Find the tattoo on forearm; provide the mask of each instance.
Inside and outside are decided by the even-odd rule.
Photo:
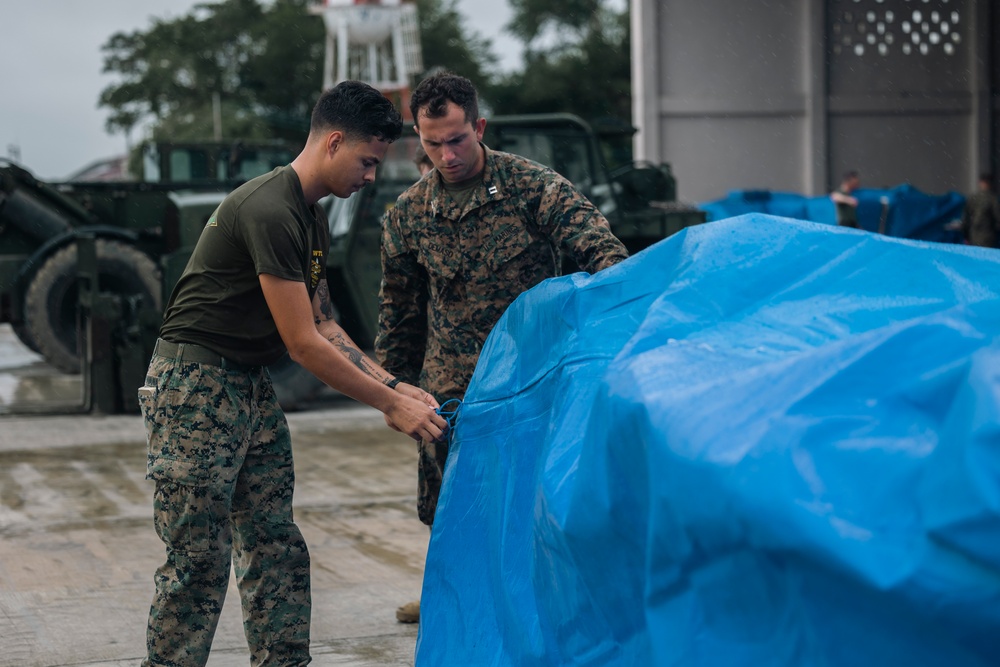
[[[329,291],[327,280],[321,280],[317,288],[316,296],[319,301],[319,308],[323,316],[328,320],[335,320],[335,313]],[[321,319],[317,317],[317,323]]]
[[[388,380],[389,376],[382,372],[371,361],[363,352],[349,342],[344,335],[338,332],[327,338],[347,359],[362,371],[381,382]]]

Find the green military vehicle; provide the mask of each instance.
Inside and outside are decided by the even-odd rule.
[[[629,162],[609,169],[603,148],[624,137],[630,138],[632,128],[615,128],[602,137],[586,122],[571,113],[494,117],[488,121],[483,143],[493,149],[517,154],[551,167],[574,183],[608,219],[615,233],[632,254],[688,226],[704,222],[705,214],[695,207],[677,202],[676,181],[668,165]],[[374,184],[355,194],[349,200],[337,200],[328,206],[333,242],[329,270],[332,295],[348,334],[358,342],[369,343],[374,340],[377,323],[377,297],[381,276],[379,248],[381,217],[403,191],[420,177],[413,160],[418,140],[414,132],[407,128],[402,139],[391,146]]]
[[[210,213],[236,184],[292,160],[294,152],[285,146],[233,146],[206,144],[148,147],[141,182],[44,184],[16,165],[0,165],[0,321],[11,323],[23,342],[64,372],[80,372],[76,238],[96,235],[98,291],[119,294],[125,305],[120,329],[131,331],[132,340],[117,343],[119,357],[154,340],[162,305],[179,277]],[[580,118],[567,114],[494,117],[489,120],[484,142],[494,149],[520,154],[557,170],[572,181],[607,216],[615,233],[633,253],[687,226],[704,222],[703,211],[676,202],[676,183],[668,165],[626,163],[609,170],[603,148],[630,139],[631,128],[599,134]],[[390,147],[374,184],[345,199],[330,197],[320,202],[328,217],[332,240],[327,272],[332,297],[344,329],[360,346],[371,348],[377,329],[377,298],[380,281],[380,220],[399,195],[420,177],[413,160],[418,141],[410,128]],[[296,409],[323,391],[323,384],[287,358],[270,369],[280,401],[286,409]],[[129,356],[136,368],[123,369],[119,391],[130,395],[141,382],[149,350]],[[116,403],[132,407],[135,398],[127,395]]]
[[[615,233],[633,254],[684,228],[706,221],[704,211],[677,201],[675,179],[668,164],[635,163],[627,160],[609,169],[609,155],[624,143],[630,144],[634,127],[612,127],[598,133],[582,119],[569,113],[494,117],[488,120],[483,142],[492,149],[515,153],[551,167],[573,182],[607,217]],[[338,311],[338,321],[359,345],[371,347],[377,332],[379,287],[381,279],[380,244],[382,216],[402,192],[420,177],[413,160],[419,139],[409,127],[400,140],[392,144],[373,184],[345,199],[328,198],[322,202],[328,214],[332,240],[328,269],[331,297]],[[270,370],[283,405],[292,406],[310,399],[323,385],[290,361]],[[573,271],[574,267],[565,262],[564,271]]]
[[[0,322],[10,323],[20,340],[59,370],[69,373],[80,372],[81,366],[77,330],[77,239],[83,234],[96,237],[101,290],[141,297],[154,309],[162,305],[161,261],[182,248],[178,230],[182,206],[195,207],[184,215],[210,213],[216,202],[236,185],[291,160],[295,153],[287,146],[270,143],[236,143],[200,142],[192,144],[145,144],[137,181],[44,183],[34,178],[28,171],[11,162],[0,162]]]

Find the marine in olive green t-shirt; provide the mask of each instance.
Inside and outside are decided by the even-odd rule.
[[[298,177],[289,165],[246,182],[230,194],[208,220],[191,257],[168,302],[159,336],[171,342],[201,345],[239,363],[261,365],[274,363],[284,354],[285,348],[263,295],[258,276],[266,274],[289,280],[305,282],[311,299],[325,271],[330,239],[328,228],[317,207],[311,207],[306,203]]]

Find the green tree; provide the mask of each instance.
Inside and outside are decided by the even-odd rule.
[[[416,0],[420,32],[420,40],[425,74],[440,68],[447,69],[470,79],[482,90],[489,88],[498,59],[492,52],[492,43],[474,31],[470,32],[466,27],[462,15],[458,12],[456,0]]]
[[[507,27],[524,45],[524,70],[503,76],[491,89],[493,108],[496,113],[572,112],[592,121],[610,118],[629,123],[631,116],[630,44],[628,9],[615,10],[607,0],[510,0],[515,15]]]
[[[568,29],[572,31],[583,32],[589,29],[592,22],[597,19],[602,6],[601,0],[509,0],[514,16],[507,28],[529,46],[547,27],[553,27],[558,30]]]
[[[129,133],[132,128],[150,123],[153,139],[198,140],[214,136],[214,96],[220,101],[223,138],[273,138],[301,140],[307,131],[309,113],[321,89],[326,32],[322,18],[308,11],[316,0],[221,0],[199,5],[180,19],[154,21],[149,30],[113,34],[104,46],[104,72],[117,75],[120,80],[103,90],[98,103],[110,111],[106,124],[109,131]],[[424,69],[446,68],[460,73],[488,90],[496,60],[489,41],[468,30],[454,0],[417,0]]]
[[[197,5],[189,14],[170,21],[156,20],[147,32],[115,33],[103,47],[105,72],[119,75],[121,81],[104,88],[98,102],[110,111],[106,125],[109,131],[128,131],[141,122],[152,121],[153,138],[198,139],[214,136],[214,100],[220,100],[223,138],[266,138],[278,136],[302,138],[308,113],[321,88],[325,29],[321,18],[307,13],[308,0],[274,0],[265,6],[256,0],[228,0]]]

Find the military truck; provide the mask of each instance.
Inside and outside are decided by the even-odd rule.
[[[161,259],[181,248],[177,228],[181,205],[196,206],[198,216],[239,183],[290,161],[295,155],[292,147],[269,142],[243,143],[198,142],[194,143],[150,143],[141,147],[137,181],[44,183],[13,162],[0,161],[0,322],[10,323],[21,341],[55,367],[70,374],[81,371],[77,329],[77,239],[83,234],[96,236],[101,290],[139,296],[158,309],[162,304]]]
[[[599,136],[587,122],[572,114],[555,114],[494,117],[488,120],[484,141],[491,149],[514,153],[551,167],[574,183],[608,219],[615,233],[632,254],[688,226],[705,222],[705,214],[696,207],[677,202],[676,182],[669,165],[629,162],[612,169],[607,168]],[[418,140],[409,128],[400,140],[391,146],[374,184],[344,200],[327,203],[333,240],[329,266],[331,293],[345,329],[356,341],[368,343],[374,340],[377,324],[377,297],[381,276],[379,248],[381,217],[401,193],[420,177],[413,160]]]
[[[626,161],[610,169],[606,154],[613,144],[631,140],[632,127],[612,127],[599,134],[579,116],[563,113],[539,115],[499,116],[488,120],[483,142],[492,149],[515,153],[551,167],[573,182],[608,219],[616,235],[633,254],[686,227],[705,222],[705,213],[695,207],[676,200],[676,182],[669,165]],[[410,127],[400,140],[391,145],[374,183],[346,199],[327,198],[322,203],[328,214],[332,240],[328,269],[331,297],[338,312],[338,321],[358,344],[371,347],[377,332],[378,294],[381,278],[380,244],[382,216],[402,192],[421,177],[413,160],[419,139]],[[324,386],[289,360],[270,370],[283,405],[294,406],[307,401]],[[564,261],[563,272],[576,270],[570,262]]]
[[[132,351],[154,339],[160,310],[182,271],[208,217],[228,191],[239,182],[290,161],[294,155],[287,147],[230,147],[200,144],[148,148],[142,183],[44,184],[16,165],[0,166],[0,321],[11,323],[25,344],[40,352],[51,364],[67,372],[79,372],[81,359],[76,280],[76,239],[84,234],[97,236],[98,290],[120,294],[130,304],[121,317],[132,320],[132,340],[118,343],[119,349]],[[598,134],[581,118],[568,114],[493,117],[488,123],[484,142],[494,149],[516,153],[550,166],[571,180],[608,217],[614,231],[632,254],[685,227],[705,221],[701,210],[676,202],[676,182],[668,165],[626,163],[610,170]],[[320,203],[327,215],[332,241],[327,271],[331,294],[344,330],[362,347],[372,347],[377,327],[377,297],[380,281],[380,220],[399,195],[420,177],[413,160],[418,140],[409,127],[400,140],[391,145],[374,184],[344,200],[331,196]],[[296,409],[324,389],[319,381],[287,358],[270,369],[281,403],[287,409]],[[122,380],[120,391],[133,393],[143,377],[148,350],[134,356],[139,367],[122,372],[136,381]],[[610,139],[627,138],[629,130],[611,132]]]

